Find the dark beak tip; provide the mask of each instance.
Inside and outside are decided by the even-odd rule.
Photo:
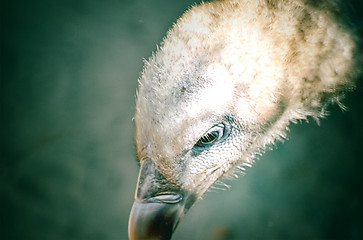
[[[193,193],[184,189],[178,185],[166,179],[157,169],[154,162],[150,159],[146,159],[141,164],[141,165],[135,197],[135,201],[132,207],[129,220],[129,240],[149,240],[153,239],[166,240],[170,239],[180,220],[196,200],[196,195]]]
[[[130,214],[129,225],[129,240],[149,240],[153,239],[166,240],[171,238],[172,234],[176,227],[179,220],[183,215],[183,208],[177,204],[153,203],[141,203],[136,201],[133,206]]]

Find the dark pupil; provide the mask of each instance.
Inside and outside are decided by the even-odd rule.
[[[212,143],[217,140],[219,136],[219,132],[218,131],[215,131],[211,132],[207,134],[200,138],[200,139],[197,143],[196,145],[199,146],[207,145]]]

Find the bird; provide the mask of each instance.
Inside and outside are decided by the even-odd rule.
[[[359,35],[353,27],[343,21],[344,11],[336,1],[273,0],[225,0],[200,3],[190,8],[176,22],[168,32],[159,47],[145,63],[139,78],[136,96],[135,125],[135,144],[140,168],[134,201],[129,218],[129,239],[170,239],[177,225],[193,204],[219,179],[252,166],[257,156],[276,143],[285,140],[289,124],[312,117],[318,120],[326,115],[326,108],[333,103],[345,108],[341,101],[345,94],[354,89],[355,81],[360,73]]]

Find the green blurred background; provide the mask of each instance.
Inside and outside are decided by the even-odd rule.
[[[0,239],[8,240],[59,239],[127,239],[127,228],[128,216],[133,200],[138,170],[133,139],[133,118],[135,92],[138,76],[143,64],[142,58],[148,58],[176,19],[196,1],[147,0],[123,1],[112,0],[50,1],[1,0],[1,41],[0,122],[1,140],[0,183]],[[242,177],[233,181],[225,181],[233,187],[226,191],[211,191],[189,211],[175,232],[173,239],[363,239],[363,130],[362,123],[363,107],[362,80],[356,91],[348,95],[344,102],[350,109],[344,113],[336,106],[330,107],[331,116],[321,121],[321,127],[314,122],[292,125],[288,142],[277,144],[277,149],[268,152]],[[361,24],[361,18],[355,16],[355,21]],[[360,2],[355,8],[362,9]]]

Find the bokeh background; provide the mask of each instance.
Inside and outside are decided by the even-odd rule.
[[[6,240],[61,239],[114,240],[127,238],[128,215],[132,205],[138,170],[133,139],[134,126],[132,121],[137,80],[144,58],[148,58],[176,19],[196,1],[188,0],[131,0],[127,1],[115,0],[98,1],[94,0],[32,0],[1,0],[0,123],[1,144],[0,179],[0,239]],[[258,160],[253,168],[247,170],[247,174],[237,180],[227,182],[232,188],[225,191],[211,191],[189,211],[175,232],[173,239],[363,239],[363,182],[362,177],[363,163],[363,105],[362,80],[359,81],[357,90],[349,94],[344,102],[350,110],[343,112],[336,105],[329,108],[331,116],[322,120],[319,127],[312,118],[310,123],[292,124],[288,142],[280,143]],[[361,25],[362,5],[356,1],[357,15],[353,18]]]

